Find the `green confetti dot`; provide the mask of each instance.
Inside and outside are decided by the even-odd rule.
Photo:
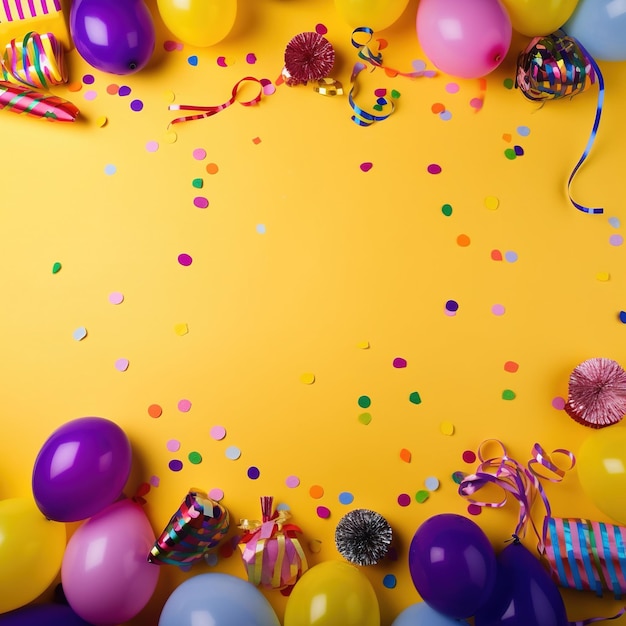
[[[510,160],[514,160],[517,156],[514,149],[510,148],[507,148],[504,152],[505,157]]]
[[[448,216],[448,217],[452,215],[453,209],[451,205],[449,204],[445,204],[441,207],[441,211],[443,215]]]
[[[190,452],[188,456],[188,460],[193,464],[200,464],[202,461],[202,457],[200,453],[195,451],[191,452]]]
[[[61,270],[62,266],[60,262],[55,262],[52,267],[52,273],[55,274],[59,272]]]
[[[199,189],[203,187],[203,179],[201,178],[194,178],[192,182],[192,186]]]
[[[358,420],[361,424],[365,425],[369,425],[372,419],[372,415],[370,413],[366,412],[362,413],[358,416]]]
[[[422,401],[419,392],[415,391],[409,395],[409,401],[414,404],[420,404]]]
[[[514,83],[513,79],[509,78],[505,78],[507,79],[504,79],[503,84],[506,89],[511,89],[514,87]]]
[[[425,490],[420,490],[415,494],[415,498],[417,502],[421,504],[422,503],[426,502],[429,498],[429,492]]]
[[[512,400],[516,398],[516,396],[515,392],[509,389],[505,389],[502,393],[502,399],[505,400]]]
[[[394,99],[398,99],[401,95],[402,94],[398,91],[394,89],[391,92],[391,97]]]
[[[363,408],[367,408],[371,405],[371,401],[370,397],[366,395],[363,395],[358,398],[358,403],[359,407]]]
[[[464,473],[460,471],[455,471],[451,476],[452,480],[457,484],[461,484],[461,483],[465,477]]]

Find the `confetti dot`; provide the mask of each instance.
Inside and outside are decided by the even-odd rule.
[[[503,86],[507,89],[511,89],[514,87],[514,83],[513,79],[509,78],[505,78],[503,82]]]
[[[144,102],[138,99],[135,99],[131,101],[130,106],[131,110],[135,112],[139,112],[140,111],[144,108]]]
[[[192,154],[194,159],[197,160],[203,160],[207,157],[207,153],[205,149],[201,148],[197,148],[193,150]]]
[[[118,85],[114,83],[110,83],[106,88],[106,90],[107,94],[112,95],[117,95],[119,90],[119,85]]]
[[[176,440],[177,439],[172,439],[167,442],[166,446],[168,451],[172,452],[176,452],[180,449],[181,445],[180,441]]]
[[[393,589],[395,588],[397,584],[397,580],[395,575],[391,574],[388,574],[383,577],[383,586],[388,589]]]
[[[439,102],[432,104],[431,109],[432,113],[437,114],[439,114],[445,111],[445,105]]]
[[[495,249],[491,251],[491,256],[492,260],[498,261],[502,261],[503,260],[503,256],[500,250]]]
[[[226,434],[226,430],[223,426],[219,425],[216,425],[211,428],[210,432],[210,436],[215,440],[222,440],[225,438]]]
[[[400,459],[406,463],[410,463],[412,457],[411,452],[407,449],[403,448],[400,452]]]
[[[505,260],[510,263],[515,263],[518,259],[518,255],[516,252],[512,251],[506,251],[504,255]]]
[[[273,95],[276,91],[276,89],[275,85],[270,82],[263,85],[263,94],[267,96]]]
[[[366,350],[370,348],[370,344],[369,341],[362,341],[357,344],[357,346],[359,349]]]
[[[477,110],[480,110],[483,106],[484,102],[482,98],[472,98],[469,103],[471,107]]]
[[[524,155],[524,150],[522,146],[516,145],[515,145],[513,149],[515,153],[515,155],[519,157]]]
[[[566,402],[565,398],[561,397],[556,397],[552,399],[551,404],[554,409],[558,410],[562,410],[565,408]]]
[[[68,83],[67,87],[70,92],[77,92],[81,90],[82,88],[82,83],[78,81],[73,81],[69,83]]]
[[[87,335],[87,329],[84,327],[78,327],[78,328],[74,330],[72,335],[73,337],[76,341],[80,341],[86,337]]]
[[[455,471],[451,476],[452,479],[455,484],[461,484],[461,483],[464,479],[466,475],[464,472],[459,471]]]
[[[407,494],[405,493],[398,495],[397,500],[398,504],[403,507],[409,506],[411,502],[411,497]]]
[[[227,67],[227,65],[226,58],[223,56],[218,56],[216,60],[218,66],[223,67]]]
[[[598,272],[596,275],[596,279],[601,282],[605,282],[610,280],[610,276],[609,272]]]
[[[373,163],[369,162],[364,162],[360,164],[360,168],[363,172],[367,172],[371,170],[373,166]]]
[[[426,478],[424,483],[426,488],[430,491],[435,491],[439,489],[440,485],[440,481],[435,477],[430,477]]]
[[[338,497],[339,502],[344,505],[348,505],[352,503],[354,500],[354,496],[352,493],[348,492],[341,492]]]
[[[457,301],[453,300],[447,300],[445,304],[445,309],[448,311],[454,312],[458,311],[459,307],[459,305]]]
[[[451,422],[447,421],[445,421],[440,424],[440,430],[444,435],[449,436],[453,435],[454,433],[454,426]]]
[[[199,452],[195,451],[193,451],[188,454],[188,458],[189,462],[195,465],[200,464],[202,461],[202,456]]]
[[[315,32],[320,35],[326,35],[328,31],[327,27],[323,24],[322,23],[318,23],[315,27]]]
[[[296,476],[291,475],[293,476],[288,476],[285,481],[286,486],[289,488],[297,488],[300,484],[300,479]]]
[[[147,151],[152,153],[158,151],[159,145],[157,141],[148,141],[146,144],[146,149]]]
[[[318,540],[310,540],[308,543],[309,550],[313,553],[316,554],[321,552],[321,550],[322,542]]]
[[[96,120],[96,125],[101,128],[105,127],[106,126],[108,122],[108,118],[105,116],[99,116]]]
[[[462,453],[462,458],[465,463],[471,464],[475,462],[477,457],[475,453],[471,450],[467,450]]]
[[[461,247],[467,247],[470,245],[471,241],[470,237],[468,235],[464,234],[459,234],[461,235],[458,235],[456,240],[457,244]]]
[[[221,501],[224,497],[224,492],[222,489],[218,488],[212,488],[208,493],[207,495],[213,500],[217,502]]]
[[[132,91],[132,90],[129,86],[125,85],[119,87],[118,91],[118,95],[121,97],[125,97],[130,95]]]
[[[505,307],[501,304],[494,304],[491,309],[492,313],[497,316],[500,316],[504,315],[505,311]]]
[[[410,393],[409,397],[409,401],[413,404],[417,405],[421,403],[422,401],[419,392],[415,391]]]
[[[118,371],[123,372],[124,372],[128,369],[129,365],[129,360],[124,358],[120,358],[115,361],[115,367]]]
[[[477,516],[481,514],[482,513],[482,509],[479,505],[475,504],[469,504],[467,508],[468,513],[473,516]]]
[[[183,336],[189,333],[189,326],[185,323],[179,323],[174,326],[174,332],[179,336]]]
[[[263,224],[258,224],[257,223],[256,228],[257,233],[261,234],[265,234],[266,232],[266,226]]]
[[[407,366],[407,360],[401,357],[395,357],[392,363],[393,367],[399,369],[408,367]]]
[[[61,269],[62,268],[62,264],[59,262],[55,262],[52,267],[52,272],[53,274],[57,274]]]
[[[198,65],[198,56],[196,55],[191,55],[193,56],[189,56],[187,60],[189,65],[194,66],[194,67]]]
[[[517,362],[513,361],[506,361],[504,364],[504,369],[506,372],[513,373],[517,372],[519,368],[519,364]]]
[[[458,93],[459,89],[460,91],[460,86],[456,83],[455,82],[451,82],[446,84],[445,88],[448,93],[453,94]]]
[[[509,133],[505,133],[502,135],[502,139],[506,142],[509,143],[512,139],[512,135]]]
[[[501,396],[503,400],[512,400],[516,398],[516,395],[514,391],[509,389],[505,389],[502,393],[502,396]]]
[[[193,201],[194,206],[200,209],[206,209],[209,205],[209,200],[205,197],[200,196],[196,196]]]
[[[168,466],[170,470],[174,472],[178,472],[182,470],[183,466],[183,465],[182,461],[175,459],[169,462]]]
[[[260,144],[261,142],[261,141],[260,137],[254,137],[252,140],[252,142],[256,145]]]
[[[192,257],[189,254],[183,253],[178,256],[178,261],[180,265],[185,266],[189,266],[191,265],[193,261]]]
[[[448,217],[452,215],[453,211],[453,207],[449,204],[446,204],[442,205],[441,210],[442,214]]]
[[[312,373],[303,373],[300,377],[300,381],[304,384],[309,385],[314,383],[315,381],[315,375]]]
[[[248,53],[246,56],[246,62],[249,64],[255,64],[257,60],[256,55],[253,53]]]
[[[241,456],[241,451],[238,447],[234,446],[230,446],[226,449],[225,453],[226,457],[231,460],[236,460],[240,458]]]
[[[202,178],[196,178],[192,180],[192,186],[199,189],[203,188],[204,183]]]
[[[163,45],[164,49],[169,52],[171,52],[179,49],[179,45],[178,42],[170,40],[166,40]]]
[[[158,418],[162,415],[163,411],[161,406],[157,404],[151,404],[148,408],[148,415],[153,418]]]
[[[169,144],[174,144],[177,140],[177,133],[173,131],[168,131],[164,136],[164,141]]]
[[[167,90],[162,93],[162,95],[163,101],[168,104],[170,104],[174,102],[175,98],[175,94],[172,90]]]
[[[499,199],[494,196],[487,196],[484,200],[484,206],[489,210],[497,210],[499,206]]]
[[[366,412],[362,413],[358,416],[358,420],[361,424],[366,425],[366,426],[370,424],[372,420],[372,416],[370,413]]]
[[[525,137],[529,135],[531,131],[530,131],[530,127],[526,126],[521,125],[523,126],[518,126],[516,130],[519,135]]]
[[[260,470],[255,466],[250,466],[247,471],[247,475],[249,479],[255,480],[259,478],[260,476]]]
[[[515,160],[517,155],[516,154],[515,150],[512,148],[506,148],[504,152],[505,157],[510,160]]]
[[[94,76],[90,74],[85,74],[82,78],[84,84],[89,85],[94,84],[95,80]]]
[[[358,406],[362,408],[367,408],[371,406],[371,401],[370,397],[366,395],[363,395],[358,398]]]
[[[213,175],[219,172],[219,166],[215,163],[209,163],[210,164],[207,164],[205,170],[206,168],[207,173]]]
[[[615,217],[612,217],[608,218],[608,223],[614,228],[619,228],[621,223],[619,218]]]
[[[624,324],[626,324],[626,311],[620,311],[618,317],[619,321]]]
[[[152,476],[150,479],[150,483],[152,487],[154,487],[158,488],[160,483],[160,481],[159,477],[155,476]]]
[[[312,485],[309,490],[309,494],[312,498],[317,499],[321,499],[324,495],[324,490],[322,486],[318,485]]]
[[[322,506],[318,506],[316,510],[318,517],[322,519],[326,519],[330,518],[331,515],[331,511],[326,507]]]
[[[178,401],[177,407],[180,412],[186,413],[190,411],[192,404],[188,399],[182,399]]]
[[[104,169],[105,174],[110,176],[115,174],[117,170],[116,166],[112,164],[107,164]]]
[[[421,504],[422,503],[426,502],[429,498],[430,495],[428,491],[424,490],[420,490],[415,494],[415,498],[417,502]]]
[[[111,304],[116,305],[117,305],[121,304],[124,300],[124,296],[122,293],[118,292],[113,292],[109,294],[108,299]]]
[[[443,171],[440,165],[433,163],[434,164],[429,164],[427,168],[428,173],[435,175],[439,174]]]
[[[443,121],[450,121],[448,120],[452,119],[452,113],[448,110],[444,111],[443,111],[439,114],[439,118]]]
[[[615,246],[620,246],[622,245],[624,240],[622,236],[618,234],[614,234],[609,237],[609,241],[610,245]]]

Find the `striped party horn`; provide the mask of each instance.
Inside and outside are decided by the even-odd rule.
[[[51,121],[72,122],[78,117],[79,111],[75,105],[61,97],[50,94],[45,94],[25,86],[21,86],[5,81],[0,81],[0,108],[8,111],[33,117],[37,117]]]

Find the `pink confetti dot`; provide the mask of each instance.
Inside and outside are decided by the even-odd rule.
[[[180,265],[185,266],[189,266],[191,265],[193,261],[192,257],[189,254],[183,253],[178,256],[178,261]]]
[[[188,399],[181,399],[178,403],[178,410],[185,413],[190,411],[192,404]]]
[[[474,99],[471,99],[469,105],[473,108],[477,110],[481,109],[483,106],[484,102],[482,98],[473,98]]]
[[[118,292],[112,292],[111,294],[110,292],[108,299],[110,303],[114,305],[118,305],[122,303],[124,300],[124,296],[122,293]]]
[[[227,67],[226,58],[223,56],[219,56],[216,61],[219,67]]]
[[[84,92],[84,99],[90,101],[94,101],[97,96],[97,92],[94,90],[88,90]]]
[[[198,148],[194,149],[192,154],[194,159],[199,160],[203,160],[207,157],[207,153],[205,149],[201,148]]]
[[[428,165],[427,169],[428,173],[435,175],[440,174],[442,170],[441,166],[437,164],[433,163],[433,164]]]
[[[222,440],[225,438],[226,434],[226,430],[224,427],[220,425],[216,425],[211,428],[210,433],[211,437],[216,440]]]
[[[328,31],[327,27],[323,24],[319,23],[315,26],[315,32],[320,35],[326,35]]]
[[[360,164],[360,168],[363,172],[367,172],[371,170],[373,166],[373,163],[369,162],[364,162]]]
[[[149,152],[153,153],[159,150],[159,145],[157,141],[148,141],[146,144],[146,150]]]
[[[386,96],[387,94],[387,90],[384,88],[377,88],[374,93],[377,98],[381,98]]]
[[[170,40],[166,40],[163,45],[164,49],[169,52],[171,52],[177,50],[182,50],[184,46],[180,43],[175,41]]]
[[[255,64],[257,60],[256,55],[253,53],[248,53],[246,56],[246,62],[249,64]]]
[[[615,246],[620,246],[622,245],[624,240],[622,236],[618,234],[614,234],[609,237],[609,241],[610,245]]]
[[[463,452],[462,457],[464,462],[470,464],[475,462],[477,457],[475,453],[471,450],[467,450]]]
[[[181,446],[180,441],[176,440],[177,439],[172,439],[167,442],[166,446],[168,451],[173,452],[177,452],[180,448]]]
[[[407,366],[407,362],[404,358],[400,357],[396,357],[393,361],[393,367],[396,368],[406,368]]]
[[[566,400],[562,397],[556,396],[558,397],[553,398],[551,403],[553,408],[557,410],[562,410],[564,409],[566,404]]]
[[[411,502],[411,496],[405,493],[402,494],[401,494],[397,497],[397,501],[400,506],[404,507],[408,506]]]
[[[127,370],[129,366],[129,360],[124,358],[120,358],[115,361],[115,367],[118,371],[123,372]]]
[[[467,508],[467,510],[470,515],[477,516],[481,514],[482,512],[482,507],[476,504],[469,504]]]
[[[447,83],[445,88],[448,93],[453,94],[458,93],[458,92],[460,88],[458,84],[454,82]]]
[[[273,95],[276,91],[276,89],[275,85],[270,82],[266,84],[263,84],[263,94],[267,96]]]
[[[193,202],[194,206],[200,209],[206,209],[209,205],[209,201],[206,197],[198,196],[194,198]]]
[[[494,304],[491,309],[492,313],[497,316],[501,316],[505,314],[505,309],[504,305],[500,304]]]
[[[287,487],[291,488],[295,488],[299,486],[300,484],[300,479],[296,476],[290,476],[286,478],[285,483]]]
[[[219,502],[220,501],[224,498],[224,493],[222,489],[218,488],[212,488],[208,493],[209,498],[210,498],[215,501]]]
[[[153,475],[150,479],[150,481],[149,481],[152,487],[158,488],[160,483],[160,480],[158,476]]]
[[[327,507],[323,506],[318,506],[316,510],[318,516],[322,519],[327,519],[331,516],[331,512]]]

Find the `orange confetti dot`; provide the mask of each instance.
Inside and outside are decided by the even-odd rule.
[[[519,364],[517,362],[513,361],[506,361],[504,365],[504,370],[508,372],[513,373],[517,372],[519,368]]]
[[[107,93],[110,95],[115,95],[118,93],[119,89],[119,85],[112,83],[113,84],[109,84],[106,88]]]
[[[318,485],[314,485],[310,487],[309,492],[310,496],[315,499],[319,499],[322,498],[324,494],[324,490],[322,486]]]
[[[208,163],[206,167],[206,171],[210,174],[216,174],[219,170],[219,166],[215,163]]]
[[[465,234],[460,234],[457,238],[457,244],[462,247],[466,247],[470,245],[471,241],[469,236]]]
[[[431,111],[435,114],[439,114],[445,111],[445,105],[441,103],[437,102],[438,103],[434,103],[431,107]]]
[[[401,460],[407,463],[410,463],[412,457],[411,452],[407,449],[402,449],[400,452],[400,456]]]
[[[148,407],[148,413],[150,417],[157,418],[161,416],[163,411],[161,406],[157,404],[153,404]]]
[[[512,138],[511,134],[507,133],[505,133],[502,135],[502,139],[507,142],[510,142]]]
[[[77,81],[73,81],[73,82],[68,83],[67,87],[70,92],[77,92],[81,90],[82,89],[82,85],[81,83]]]
[[[261,141],[260,137],[256,137],[252,139],[252,140],[255,145],[257,145],[261,143]]]

